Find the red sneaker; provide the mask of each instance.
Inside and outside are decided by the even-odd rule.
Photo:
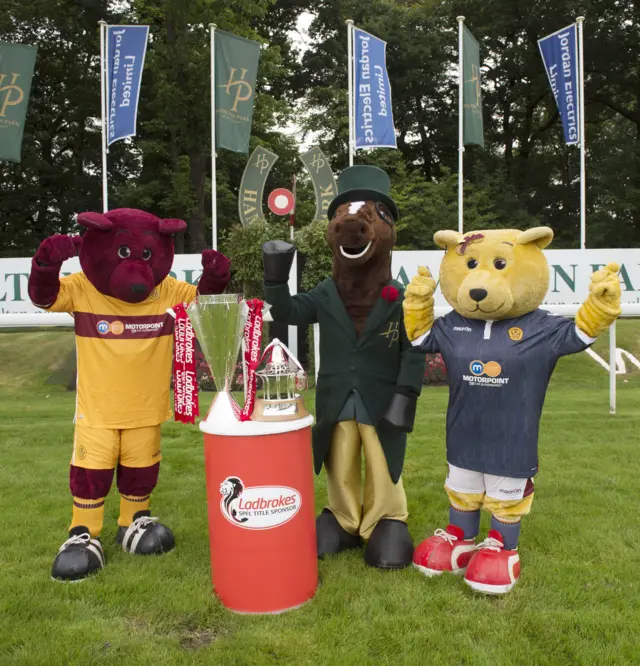
[[[474,590],[482,593],[496,595],[507,593],[515,586],[520,574],[520,563],[518,550],[505,550],[502,535],[497,530],[490,530],[486,540],[478,546],[478,550],[471,559],[466,571],[464,580]]]
[[[462,529],[454,525],[448,525],[445,530],[437,529],[434,534],[419,545],[414,552],[413,559],[413,566],[427,576],[439,575],[445,572],[451,572],[457,574],[463,574],[476,548],[474,540],[464,540],[464,533]]]

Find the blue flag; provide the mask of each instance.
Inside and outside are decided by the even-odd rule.
[[[355,105],[355,148],[397,147],[392,111],[391,88],[386,66],[386,43],[362,30],[354,28]]]
[[[116,141],[136,134],[137,109],[149,28],[148,26],[108,26],[106,44],[107,76],[107,140],[108,146]]]
[[[577,27],[573,24],[537,41],[538,42],[541,53],[563,125],[566,144],[576,144],[580,142],[579,129],[579,102],[578,67]]]

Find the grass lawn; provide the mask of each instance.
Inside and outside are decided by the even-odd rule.
[[[113,542],[119,499],[114,491],[108,500],[103,538],[108,565],[97,577],[76,585],[56,584],[48,578],[53,557],[65,537],[72,507],[67,486],[73,427],[74,395],[47,381],[74,347],[71,333],[55,332],[0,333],[0,664],[157,664],[372,664],[627,664],[640,662],[640,370],[618,379],[618,414],[608,415],[608,374],[585,354],[560,360],[548,394],[541,427],[541,466],[532,513],[524,522],[521,544],[523,574],[512,594],[497,599],[474,595],[459,578],[426,579],[413,569],[387,573],[365,567],[361,553],[351,552],[320,562],[321,583],[315,599],[297,611],[277,616],[240,616],[227,612],[211,593],[202,440],[197,428],[168,422],[164,428],[163,463],[152,511],[175,530],[177,549],[160,558],[134,558],[118,550]],[[444,429],[447,389],[429,388],[421,396],[416,429],[410,439],[404,478],[410,509],[409,527],[416,542],[446,523]],[[640,323],[623,320],[618,329],[618,345],[640,356]],[[315,479],[318,510],[326,499],[323,474]],[[595,347],[606,359],[606,335]]]

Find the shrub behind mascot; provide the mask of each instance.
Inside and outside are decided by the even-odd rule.
[[[447,418],[447,456],[449,470],[445,485],[450,504],[450,523],[445,530],[439,529],[415,550],[414,565],[429,577],[447,571],[465,575],[465,582],[476,591],[500,595],[512,589],[519,577],[520,563],[517,549],[521,517],[529,513],[533,498],[533,478],[538,470],[538,428],[548,382],[559,357],[584,350],[620,315],[620,288],[617,265],[611,264],[592,275],[589,295],[578,312],[575,322],[540,309],[549,285],[548,263],[542,251],[553,239],[553,231],[545,226],[524,231],[506,230],[478,231],[465,236],[453,231],[438,231],[433,240],[447,251],[440,267],[440,288],[454,311],[434,323],[434,281],[423,267],[407,288],[404,310],[408,337],[425,353],[442,353],[451,387]],[[492,514],[491,527],[486,540],[476,547],[481,507]]]
[[[264,244],[265,300],[270,303],[274,320],[294,325],[320,324],[320,365],[316,396],[317,423],[313,433],[314,464],[317,474],[325,464],[328,488],[328,506],[317,518],[318,557],[359,546],[362,540],[368,541],[364,560],[370,565],[385,569],[403,568],[412,562],[413,544],[407,528],[407,502],[401,478],[407,435],[412,429],[417,399],[422,386],[425,357],[414,353],[405,332],[402,314],[403,287],[391,278],[391,252],[396,240],[397,207],[389,196],[390,182],[386,172],[368,165],[347,168],[338,179],[339,192],[329,206],[327,240],[333,255],[332,276],[308,292],[291,297],[287,284],[295,247],[279,240]],[[364,493],[361,478],[361,451],[365,458]]]
[[[36,306],[54,312],[68,312],[74,315],[78,365],[76,423],[69,484],[73,498],[73,515],[68,540],[62,545],[53,563],[52,578],[64,580],[80,580],[104,566],[104,555],[99,536],[103,525],[104,505],[117,466],[117,484],[121,497],[117,541],[126,552],[157,555],[174,547],[173,532],[149,515],[150,496],[157,483],[160,460],[160,424],[170,417],[170,378],[174,321],[166,310],[179,303],[193,301],[197,287],[168,276],[174,258],[173,234],[187,229],[184,220],[161,219],[140,210],[118,209],[102,214],[88,212],[78,215],[77,222],[88,229],[82,237],[55,235],[44,240],[34,256],[29,281],[29,296]],[[202,257],[203,273],[197,290],[204,294],[222,293],[230,278],[228,259],[216,251],[205,250]],[[62,262],[79,253],[82,271],[59,279]]]

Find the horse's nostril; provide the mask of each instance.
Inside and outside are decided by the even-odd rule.
[[[485,289],[479,288],[471,289],[469,293],[471,297],[474,301],[479,302],[483,300],[487,297],[488,293]]]
[[[146,285],[137,283],[130,286],[131,290],[134,294],[140,294],[144,293],[147,289]]]

